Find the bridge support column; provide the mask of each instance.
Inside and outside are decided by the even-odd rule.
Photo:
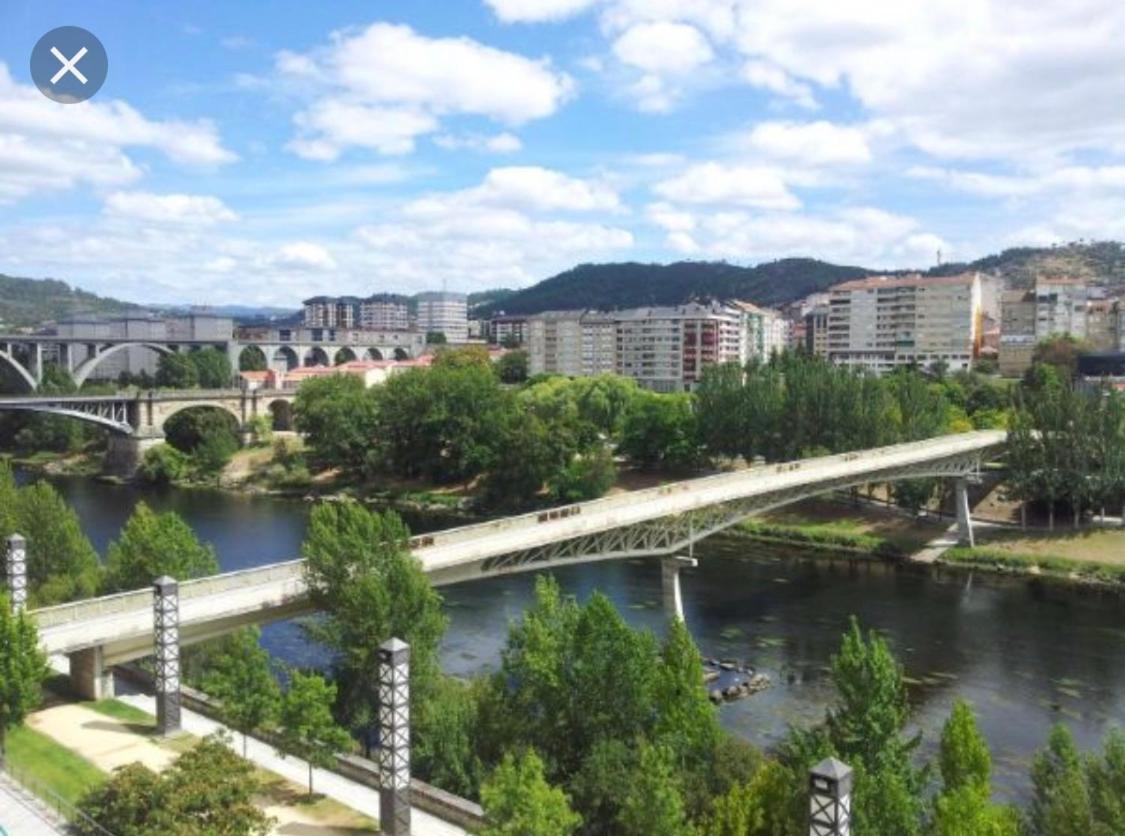
[[[103,650],[100,646],[68,653],[72,690],[82,698],[90,700],[99,700],[114,697],[114,682],[111,668],[104,663]]]
[[[968,495],[968,479],[963,477],[955,480],[955,501],[958,529],[958,538],[961,545],[973,547],[975,543],[972,525],[970,505]]]
[[[14,534],[7,538],[6,565],[6,574],[10,608],[14,616],[25,609],[27,596],[26,557],[26,541],[24,537],[18,534]]]
[[[410,779],[410,700],[409,677],[410,646],[395,637],[381,644],[378,650],[379,742],[378,762],[380,781],[380,820],[383,833],[389,836],[409,836],[411,820]]]
[[[181,730],[180,653],[179,638],[179,607],[178,584],[172,577],[164,576],[154,581],[153,592],[155,675],[158,732],[165,737]]]
[[[147,451],[164,442],[164,435],[158,431],[154,434],[134,435],[127,436],[111,433],[109,437],[105,463],[107,471],[115,475],[129,478],[136,474]]]
[[[682,556],[670,556],[661,558],[661,575],[663,599],[663,607],[666,618],[670,622],[674,619],[684,620],[684,615],[680,579],[680,570],[685,567],[694,567],[698,565],[698,559]]]

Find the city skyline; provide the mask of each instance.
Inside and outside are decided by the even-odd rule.
[[[897,4],[846,2],[800,14],[773,2],[638,3],[631,0],[484,0],[410,5],[342,3],[262,15],[226,3],[167,8],[133,2],[63,15],[21,0],[0,13],[0,270],[28,277],[54,276],[101,294],[142,302],[297,306],[308,295],[524,287],[583,261],[725,259],[744,265],[796,254],[879,269],[926,267],[938,256],[964,261],[1011,245],[1123,236],[1125,120],[1115,102],[1123,73],[1114,37],[1125,29],[1125,9],[1094,0],[1077,16],[1059,2],[1030,11],[992,1],[971,17],[951,3]],[[58,105],[36,92],[26,67],[31,48],[46,31],[62,23],[86,26],[105,43],[111,68],[103,89],[87,104]]]

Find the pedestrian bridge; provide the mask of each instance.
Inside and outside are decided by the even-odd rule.
[[[683,481],[543,511],[445,530],[413,538],[410,547],[436,586],[500,575],[602,560],[677,555],[697,541],[729,527],[754,514],[828,492],[859,485],[905,479],[939,477],[956,479],[961,538],[972,541],[965,483],[979,472],[982,462],[1001,451],[1007,439],[1004,431],[978,431],[872,449],[765,466]],[[46,651],[71,655],[72,676],[81,690],[93,697],[105,692],[107,666],[150,655],[153,647],[153,591],[146,589],[31,611]],[[184,582],[180,586],[180,639],[185,645],[217,636],[243,625],[263,623],[310,612],[301,559]],[[675,562],[665,561],[666,602],[678,599],[678,576]]]

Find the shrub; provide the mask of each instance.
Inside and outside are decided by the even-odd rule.
[[[146,451],[139,469],[139,473],[143,480],[155,484],[168,484],[179,480],[185,477],[189,469],[189,458],[185,454],[168,444],[161,444]]]

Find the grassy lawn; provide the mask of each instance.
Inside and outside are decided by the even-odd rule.
[[[105,780],[106,775],[91,763],[57,743],[49,737],[26,727],[19,727],[7,736],[7,754],[13,770],[22,778],[26,776],[33,783],[49,789],[69,802],[73,804],[87,791]]]
[[[91,702],[81,703],[86,707],[106,716],[132,724],[143,725],[154,725],[156,720],[154,716],[138,708],[113,698]]]
[[[288,807],[295,809],[326,827],[362,834],[376,834],[380,832],[378,822],[327,797],[318,794],[308,797],[306,786],[300,786],[277,775],[259,768],[255,774],[261,784],[260,797],[265,805]]]
[[[1077,561],[1085,561],[1125,567],[1125,529],[1090,529],[1075,531],[1061,528],[1053,533],[1038,533],[1031,535],[1025,532],[991,531],[980,531],[977,540],[989,550],[1022,556],[1028,558],[1060,558]]]
[[[762,524],[771,528],[796,530],[812,539],[841,542],[852,541],[856,547],[873,549],[882,546],[906,554],[912,553],[943,532],[949,523],[915,519],[865,506],[858,507],[824,500],[810,500],[754,518],[748,522]]]

